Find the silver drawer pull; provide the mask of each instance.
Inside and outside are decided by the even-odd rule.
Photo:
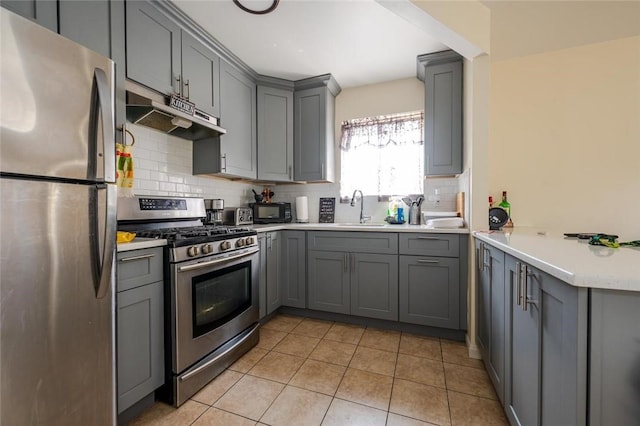
[[[155,257],[155,254],[145,254],[147,255],[134,256],[132,257],[122,258],[117,261],[121,262],[127,262],[137,260],[147,259],[150,258]]]
[[[443,240],[442,238],[432,237],[416,237],[416,239],[421,240]]]
[[[436,264],[440,263],[440,261],[436,260],[417,260],[417,263],[421,263]]]

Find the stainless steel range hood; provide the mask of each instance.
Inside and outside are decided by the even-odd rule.
[[[218,136],[226,133],[226,130],[218,126],[218,119],[197,109],[197,105],[193,116],[178,110],[167,105],[167,97],[150,90],[131,81],[126,81],[126,112],[127,120],[132,123],[152,128],[168,134],[190,140],[198,140]]]

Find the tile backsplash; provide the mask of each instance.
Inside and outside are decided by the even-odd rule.
[[[223,198],[227,207],[244,206],[253,201],[252,188],[259,192],[263,189],[262,185],[213,177],[192,175],[192,142],[151,129],[129,123],[127,129],[135,135],[135,143],[133,147],[134,169],[134,194],[140,195],[194,196],[206,198]],[[340,190],[339,183],[317,183],[313,184],[282,184],[271,186],[275,194],[273,201],[290,202],[295,216],[295,197],[307,195],[309,204],[309,222],[318,222],[319,212],[319,198],[324,197],[332,197],[336,198],[335,222],[357,222],[359,218],[359,204],[355,207],[340,203]],[[438,178],[426,178],[424,184],[425,201],[422,205],[422,210],[455,211],[456,193],[460,191],[468,192],[469,184],[469,170],[456,177]],[[388,206],[388,202],[378,202],[377,196],[364,196],[364,214],[372,217],[372,222],[380,222],[384,220]]]
[[[129,123],[126,128],[135,135],[135,143],[133,147],[134,169],[134,194],[140,195],[196,196],[206,198],[223,198],[227,207],[246,205],[254,200],[251,189],[261,187],[245,182],[237,182],[226,179],[206,176],[192,176],[192,142],[141,126],[137,126]]]

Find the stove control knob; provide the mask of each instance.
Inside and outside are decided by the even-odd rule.
[[[251,245],[255,243],[253,242],[255,242],[253,237],[247,237],[245,240],[245,245]]]
[[[228,241],[224,241],[220,243],[220,250],[223,251],[227,250],[231,248],[231,243]]]
[[[201,252],[204,254],[208,254],[212,252],[213,250],[211,244],[204,244],[201,248]]]
[[[241,238],[236,241],[236,247],[243,247],[245,244],[244,240]]]
[[[199,253],[199,247],[195,246],[192,246],[187,249],[187,253],[189,257],[193,257],[198,255]]]

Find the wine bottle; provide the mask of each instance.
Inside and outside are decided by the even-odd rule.
[[[511,219],[511,204],[508,202],[507,197],[507,192],[503,190],[502,195],[502,200],[499,204],[498,206],[502,208],[506,211],[509,218],[508,223],[504,226],[507,227],[512,227],[513,223]]]

